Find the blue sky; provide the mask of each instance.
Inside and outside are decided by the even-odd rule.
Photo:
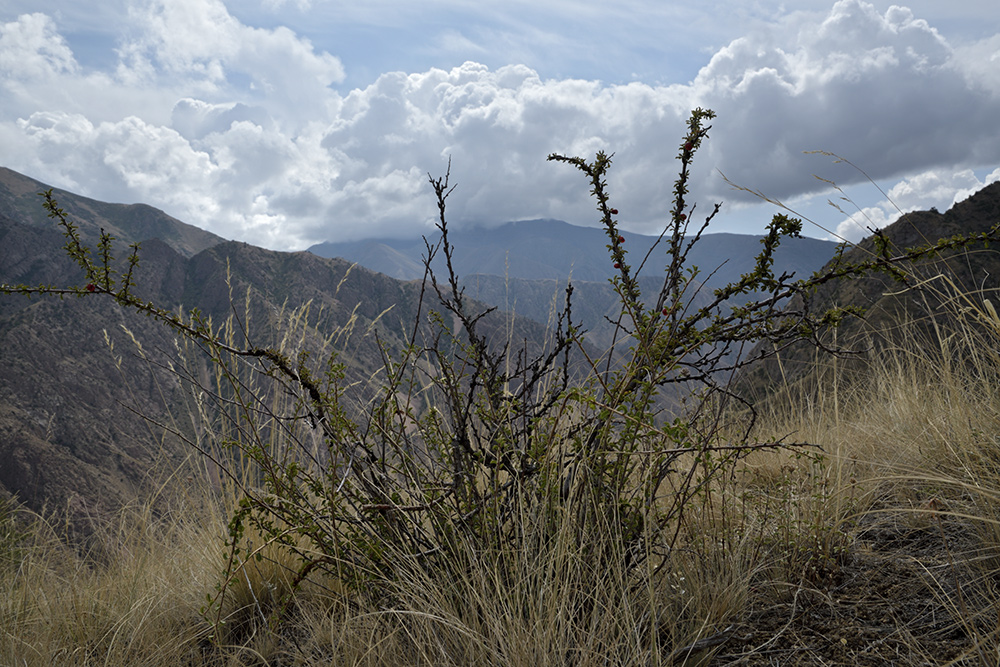
[[[609,185],[625,229],[657,234],[669,205],[678,144],[689,109],[701,105],[719,113],[695,170],[692,195],[702,210],[726,202],[713,230],[759,233],[777,207],[729,187],[721,175],[803,212],[819,225],[806,227],[809,235],[860,238],[866,226],[887,225],[902,209],[947,208],[1000,175],[1000,20],[994,0],[883,2],[802,0],[789,6],[772,0],[712,0],[696,3],[618,1],[428,2],[309,0],[75,0],[7,0],[0,8],[0,165],[101,200],[148,203],[222,236],[281,250],[300,250],[319,241],[428,234],[435,214],[426,174],[442,175],[450,156],[457,189],[449,201],[453,226],[496,225],[508,220],[553,217],[588,226],[598,221],[584,179],[566,166],[544,161],[550,151],[591,157],[597,149],[616,152]],[[805,150],[837,152],[858,169]],[[814,176],[836,181],[842,193]],[[854,220],[827,204],[839,203]],[[892,200],[866,181],[869,175]]]

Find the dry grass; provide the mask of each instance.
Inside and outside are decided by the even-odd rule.
[[[69,546],[51,519],[31,517],[28,534],[17,547],[15,560],[4,560],[0,588],[0,663],[7,665],[182,664],[196,657],[207,626],[199,621],[198,610],[219,569],[220,532],[225,524],[209,520],[204,509],[180,508],[164,517],[153,518],[147,506],[125,507],[84,545]]]
[[[830,359],[820,371],[828,391],[812,401],[790,401],[771,410],[763,421],[765,431],[774,435],[795,434],[793,439],[822,445],[824,456],[782,461],[778,454],[756,455],[746,463],[758,507],[775,502],[774,493],[787,489],[769,509],[771,523],[806,553],[787,550],[781,568],[771,578],[786,595],[769,601],[757,600],[743,652],[727,656],[735,664],[996,664],[1000,655],[1000,598],[997,583],[1000,572],[1000,439],[1000,384],[999,321],[967,294],[949,315],[958,321],[922,328],[934,334],[921,340],[909,335],[871,358],[862,372],[852,371],[850,383]],[[794,656],[786,661],[770,662],[777,655]]]
[[[822,361],[828,390],[811,399],[770,406],[757,429],[761,439],[789,436],[822,449],[756,453],[695,502],[681,527],[681,544],[670,557],[651,553],[645,574],[629,570],[615,550],[615,526],[582,540],[564,530],[554,540],[478,554],[471,546],[444,573],[402,563],[396,581],[350,593],[328,580],[312,580],[288,604],[291,564],[276,546],[257,545],[261,558],[236,569],[219,613],[226,622],[212,639],[214,610],[203,614],[207,596],[215,596],[224,564],[227,512],[215,501],[178,493],[155,514],[152,503],[124,508],[85,545],[69,547],[56,517],[29,517],[27,535],[18,537],[9,518],[0,534],[0,665],[532,665],[605,665],[672,664],[676,650],[736,625],[726,641],[690,658],[689,665],[715,651],[713,664],[996,664],[1000,640],[1000,378],[997,344],[986,307],[963,311],[970,319],[933,341],[905,340],[880,355],[849,383],[831,360]]]

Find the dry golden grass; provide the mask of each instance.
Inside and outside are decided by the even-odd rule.
[[[469,549],[443,573],[401,563],[395,582],[351,593],[328,580],[312,580],[287,603],[293,563],[274,545],[257,545],[262,558],[235,569],[220,609],[202,613],[207,597],[215,596],[224,566],[227,513],[220,502],[178,493],[168,501],[125,507],[82,546],[68,546],[54,517],[31,517],[28,537],[0,540],[0,665],[509,665],[513,666],[673,664],[678,649],[736,626],[717,646],[690,658],[689,665],[715,651],[715,664],[783,664],[780,655],[831,663],[882,664],[890,645],[899,664],[996,664],[1000,633],[1000,436],[1000,360],[986,307],[933,342],[905,340],[875,358],[848,382],[832,360],[823,360],[826,390],[811,399],[769,406],[756,429],[760,440],[782,437],[819,446],[815,449],[755,453],[693,503],[682,524],[680,545],[669,558],[651,553],[647,565],[657,576],[639,576],[616,559],[615,527],[583,541],[565,530],[547,544],[524,544],[485,554]],[[907,563],[914,587],[944,620],[932,627],[903,600],[890,600],[883,569],[889,561]],[[812,628],[803,609],[833,609],[846,604],[855,590],[858,604],[885,610],[887,631],[856,615],[841,623]],[[866,588],[883,596],[876,601],[862,599]],[[215,613],[226,621],[212,638]]]
[[[3,562],[0,596],[0,664],[12,665],[183,664],[199,654],[199,644],[207,628],[197,614],[206,590],[211,590],[218,567],[221,530],[225,523],[205,522],[207,512],[185,508],[162,518],[153,518],[147,506],[125,507],[83,545],[69,546],[50,521],[35,516],[30,524],[30,534],[18,547],[16,560]]]
[[[788,537],[783,544],[807,548],[805,554],[789,551],[771,581],[796,584],[796,568],[801,572],[798,585],[784,588],[793,596],[808,587],[833,608],[855,588],[867,586],[873,595],[865,602],[895,619],[896,664],[997,664],[1000,648],[1000,594],[996,583],[1000,568],[1000,428],[1000,322],[991,308],[980,305],[969,295],[961,295],[947,319],[921,328],[934,334],[919,340],[911,335],[868,359],[866,367],[847,382],[832,359],[820,370],[828,391],[811,400],[789,401],[771,410],[762,421],[764,431],[773,437],[794,433],[793,440],[815,443],[823,448],[822,458],[793,458],[771,453],[755,455],[746,461],[757,508],[772,502],[768,520]],[[893,598],[884,580],[889,560],[906,564],[912,572],[893,571],[893,577],[914,576],[906,590],[914,599]],[[799,622],[782,630],[789,645],[801,650],[809,643],[808,633],[790,641]],[[915,617],[937,614],[936,626]],[[864,621],[854,618],[855,631],[864,634]],[[823,559],[829,559],[826,573],[814,570]],[[820,658],[837,663],[836,655],[820,651]],[[871,636],[868,649],[888,639]],[[849,657],[852,662],[865,652],[859,650]],[[870,663],[882,665],[888,653]]]

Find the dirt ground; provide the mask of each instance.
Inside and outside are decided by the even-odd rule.
[[[938,513],[915,522],[912,515],[873,514],[860,528],[853,548],[818,582],[806,583],[760,599],[707,664],[759,666],[831,665],[874,666],[1000,665],[1000,614],[996,565],[999,555],[984,549],[976,528],[947,513]]]

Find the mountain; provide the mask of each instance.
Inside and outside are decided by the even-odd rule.
[[[138,496],[149,493],[195,451],[156,424],[168,424],[189,438],[195,437],[195,405],[175,370],[184,367],[175,336],[166,326],[123,308],[106,296],[61,299],[51,296],[0,295],[0,498],[15,495],[32,509],[68,509],[75,524],[85,527],[86,519],[110,511]],[[254,344],[276,344],[283,334],[280,314],[309,303],[310,322],[303,346],[316,350],[321,340],[337,334],[338,360],[346,366],[347,402],[361,405],[382,362],[382,348],[392,354],[405,346],[420,305],[421,283],[399,281],[340,260],[323,258],[310,253],[281,253],[221,239],[178,221],[151,207],[106,204],[57,190],[58,203],[92,240],[103,226],[118,238],[118,254],[124,257],[126,243],[141,242],[135,294],[165,308],[196,308],[219,324],[235,312],[245,321]],[[8,284],[81,284],[82,270],[65,256],[61,231],[41,211],[41,199],[34,194],[48,186],[3,169],[0,186],[0,282]],[[504,339],[509,335],[535,350],[547,336],[546,328],[523,318],[513,322],[496,312],[479,322],[482,333]],[[209,366],[203,357],[192,357],[193,374],[207,376]],[[249,312],[243,305],[249,290]]]
[[[939,346],[939,336],[956,321],[957,293],[968,295],[971,303],[982,309],[984,299],[996,300],[997,278],[1000,274],[1000,252],[994,247],[980,243],[961,250],[947,251],[908,265],[913,277],[910,289],[885,274],[828,283],[818,289],[813,300],[813,312],[821,312],[834,307],[856,307],[866,310],[863,318],[848,317],[837,330],[835,340],[831,331],[825,342],[863,353],[845,357],[839,362],[842,369],[860,370],[886,346],[905,341],[909,347],[922,342],[933,348]],[[893,254],[955,236],[984,233],[1000,225],[1000,182],[994,182],[943,213],[934,210],[909,212],[883,230]],[[777,388],[792,385],[795,392],[810,391],[823,381],[814,375],[816,352],[809,344],[796,344],[782,351],[780,356],[748,368],[740,381],[745,392],[766,398]],[[861,262],[877,253],[875,240],[870,237],[843,254],[844,262]]]
[[[493,229],[452,231],[448,235],[455,248],[456,271],[461,277],[483,274],[528,280],[560,280],[605,282],[615,274],[606,246],[609,242],[604,230],[592,227],[582,227],[556,220],[541,219],[510,222]],[[423,276],[423,257],[426,253],[423,239],[394,240],[381,239],[354,242],[324,243],[311,246],[308,251],[323,257],[340,257],[399,279],[416,279]],[[751,269],[760,245],[761,236],[719,233],[705,235],[688,256],[691,264],[700,268],[707,287],[714,288],[733,281]],[[787,239],[776,254],[775,265],[779,272],[788,271],[804,277],[817,269],[832,256],[837,244],[833,242],[809,238]],[[657,237],[623,232],[631,264],[637,266],[657,241]],[[661,242],[644,271],[645,276],[657,276],[656,257],[663,257],[665,244]]]
[[[577,226],[561,221],[544,219],[512,222],[490,230],[468,230],[448,232],[454,247],[455,268],[469,296],[540,322],[549,322],[562,302],[567,281],[571,279],[575,288],[574,315],[587,333],[588,341],[601,350],[610,345],[615,333],[614,320],[618,298],[608,281],[616,274],[607,249],[608,239],[603,229]],[[712,289],[731,283],[753,268],[762,236],[719,233],[705,235],[688,255],[689,265],[701,269],[698,279],[703,282],[695,299],[706,299]],[[415,279],[423,277],[426,248],[423,240],[381,240],[314,244],[308,251],[324,257],[340,257],[375,271],[401,279]],[[838,244],[813,238],[785,239],[775,256],[775,270],[806,277],[822,266],[833,254]],[[662,286],[666,243],[661,242],[639,274],[643,294],[652,299]],[[623,232],[630,262],[635,270],[658,241],[657,237]],[[438,272],[444,271],[440,256],[432,266]]]
[[[109,298],[67,298],[2,295],[0,299],[0,496],[16,495],[33,509],[66,509],[79,524],[156,488],[160,480],[193,454],[191,447],[156,424],[170,424],[187,437],[197,436],[190,393],[169,366],[179,364],[177,339],[166,327],[122,308]],[[420,304],[422,285],[417,281],[402,281],[342,259],[325,258],[309,252],[281,253],[221,239],[144,205],[106,204],[58,190],[55,197],[91,241],[102,227],[116,236],[120,256],[130,242],[141,242],[136,293],[164,307],[197,308],[217,323],[242,310],[249,290],[249,329],[255,342],[274,343],[281,335],[280,314],[309,302],[311,317],[306,344],[315,347],[319,340],[340,332],[337,345],[346,368],[351,405],[360,403],[382,361],[381,345],[392,351],[405,346]],[[455,235],[460,272],[471,269],[465,279],[468,292],[526,317],[513,318],[499,311],[480,321],[483,333],[502,342],[511,337],[537,349],[549,332],[542,324],[558,303],[571,270],[576,290],[574,314],[595,322],[614,314],[615,301],[606,282],[609,272],[602,233],[552,221],[509,224],[479,239],[472,233]],[[45,215],[36,193],[48,186],[0,168],[0,282],[8,284],[79,284],[81,270],[64,255],[62,234]],[[886,231],[899,246],[986,229],[1000,220],[1000,184],[994,184],[944,214],[925,212],[910,213]],[[874,304],[873,318],[894,313],[899,297],[886,297],[890,284],[873,278],[824,287],[817,296],[826,304]],[[701,243],[704,253],[694,260],[708,273],[719,264],[736,273],[747,270],[756,238],[712,234]],[[1000,272],[996,254],[976,252],[954,257],[954,278],[969,287],[986,283]],[[810,271],[830,245],[807,240],[780,259],[780,270]],[[401,267],[421,266],[412,245],[383,241],[380,252]],[[651,238],[628,234],[627,243],[635,258],[651,245]],[[873,249],[870,240],[851,252],[859,258]],[[647,291],[656,289],[658,271],[649,270]],[[755,372],[774,378],[774,366],[762,365]],[[206,360],[197,358],[195,372],[206,372]]]
[[[101,202],[54,188],[53,193],[61,208],[77,223],[84,238],[91,242],[96,241],[102,228],[113,236],[124,247],[131,243],[153,238],[161,239],[184,257],[189,257],[223,241],[221,237],[173,218],[162,211],[144,204],[127,205]],[[37,194],[51,187],[7,168],[0,167],[0,215],[4,215],[20,224],[38,229],[54,229],[54,224],[42,206],[42,198]]]

